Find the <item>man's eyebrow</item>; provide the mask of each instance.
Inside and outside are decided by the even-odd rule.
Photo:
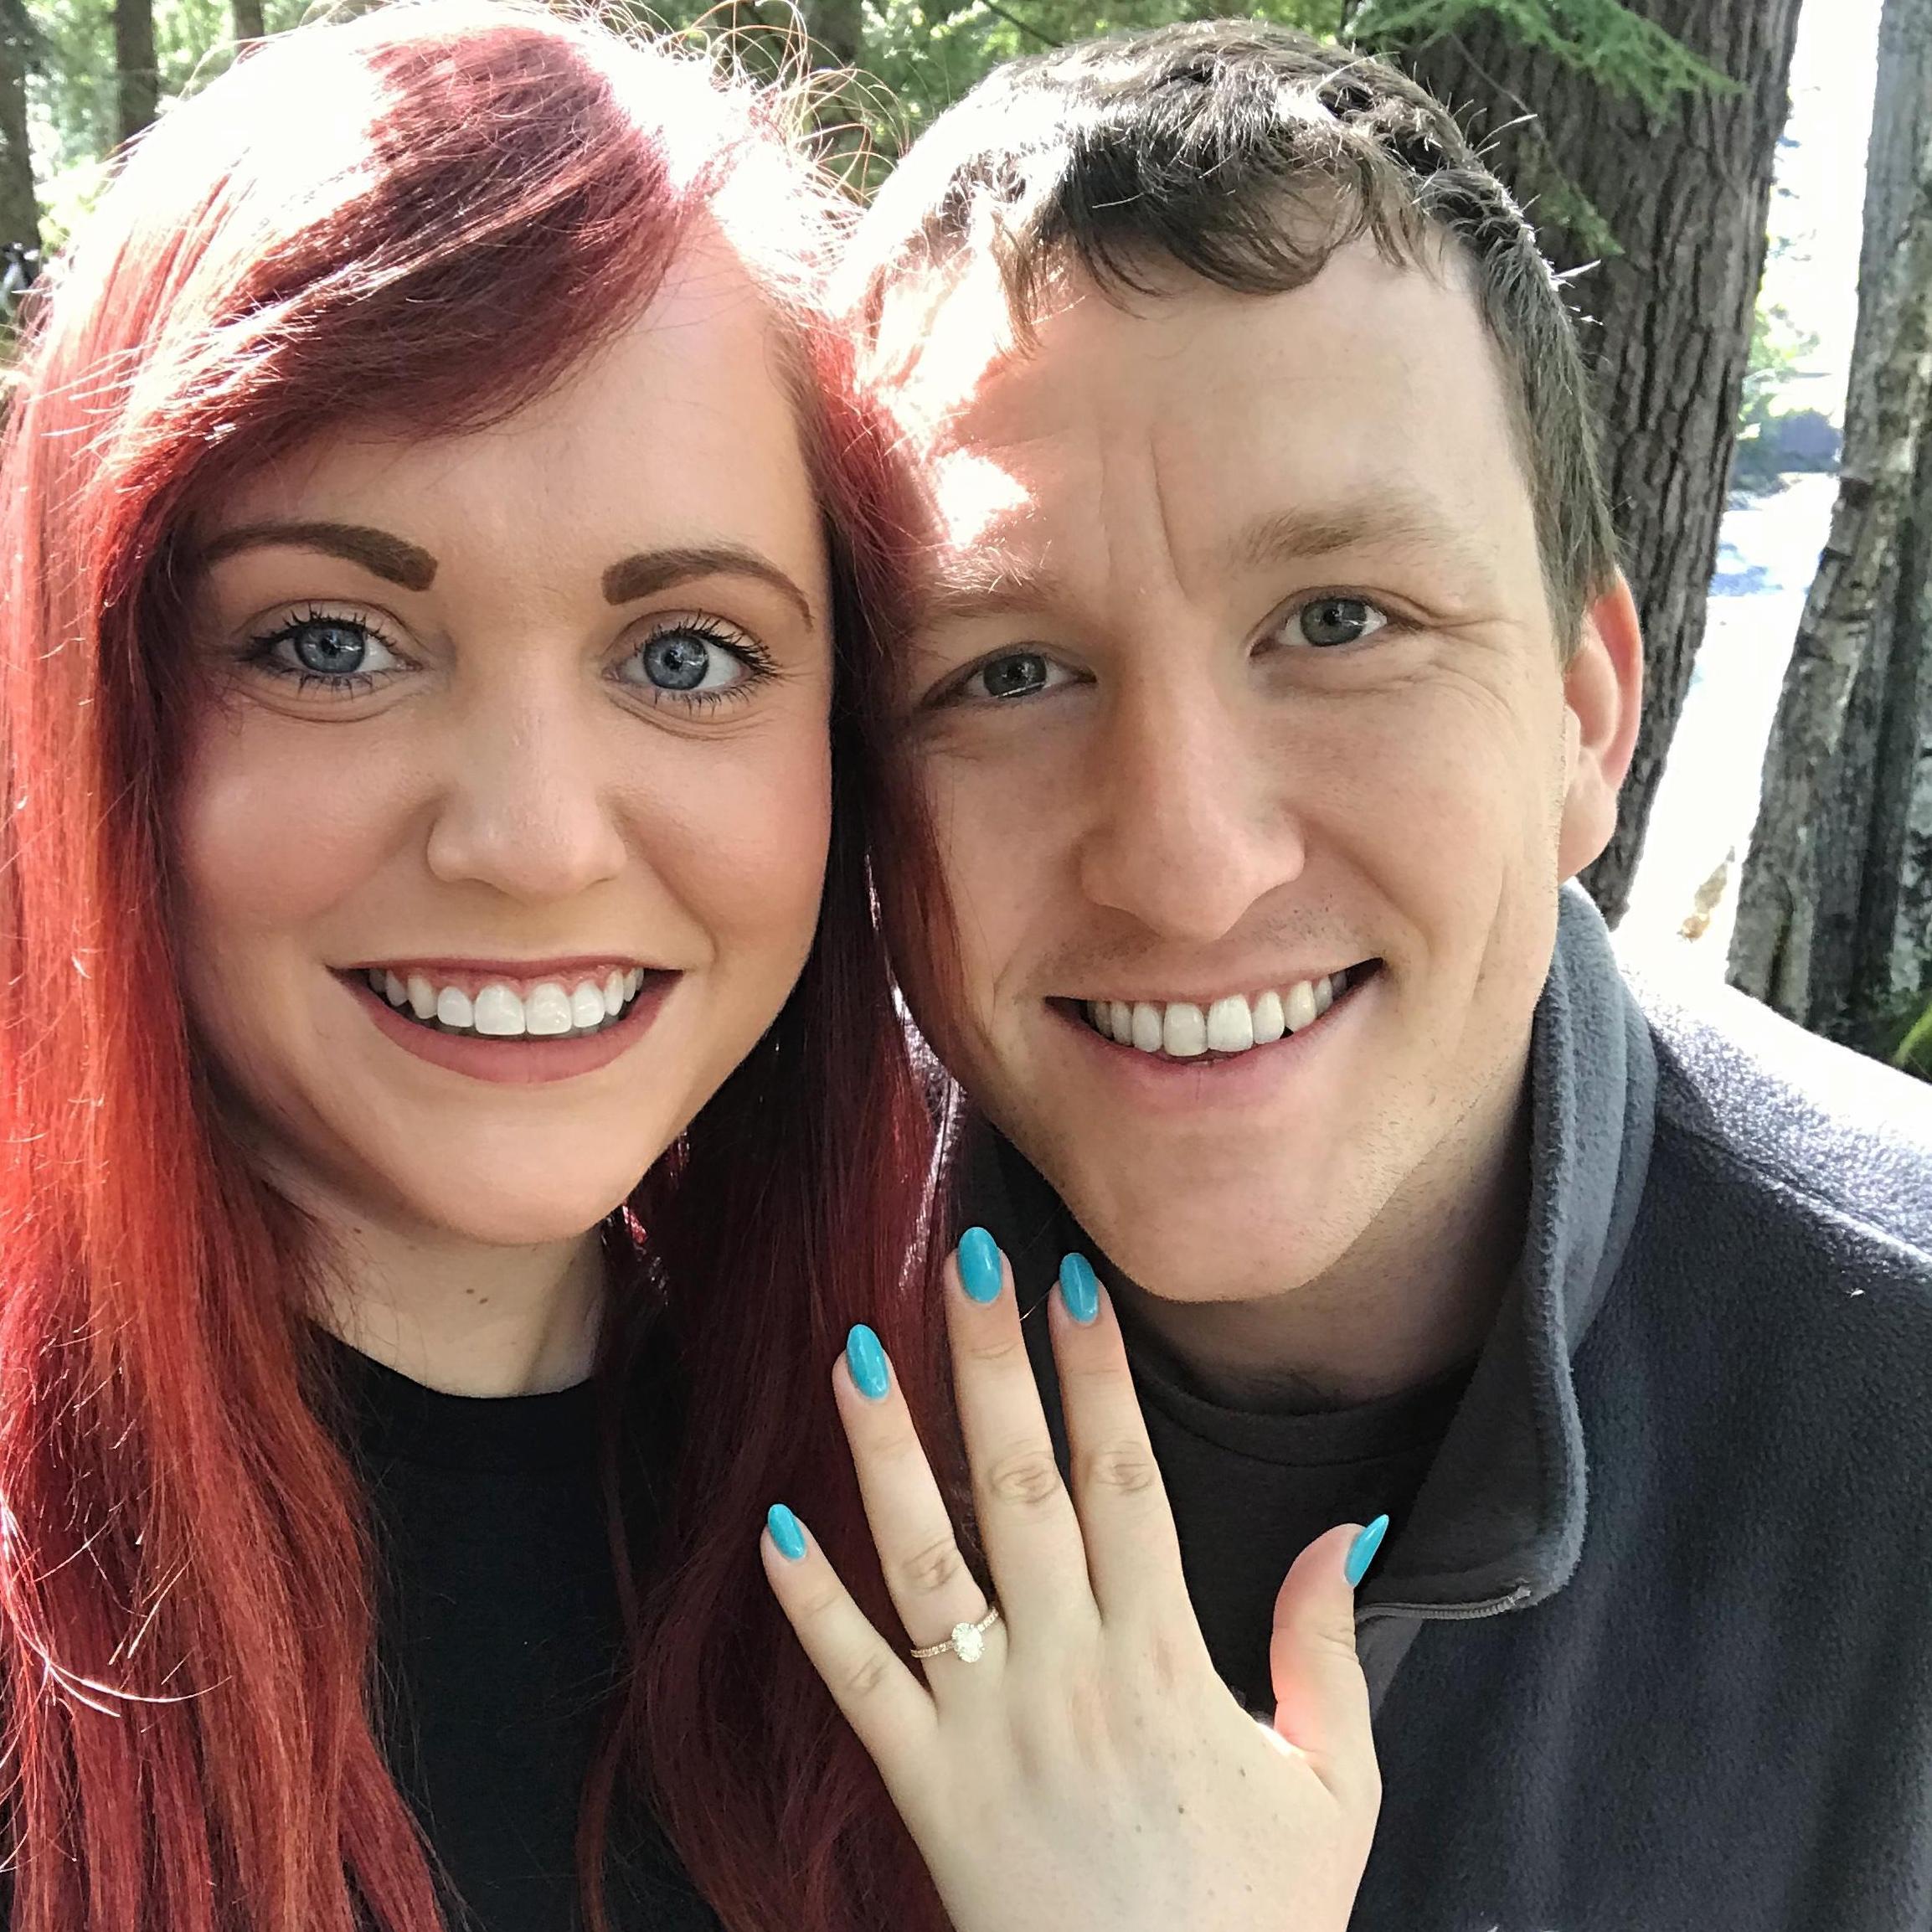
[[[751,549],[727,544],[665,549],[633,554],[608,567],[602,578],[603,594],[609,604],[620,605],[648,596],[683,582],[709,576],[734,575],[751,577],[779,591],[796,605],[807,627],[817,623],[811,600],[786,572]]]
[[[1427,497],[1399,494],[1275,513],[1260,517],[1221,548],[1222,567],[1233,571],[1259,571],[1373,544],[1432,552],[1453,567],[1487,581],[1495,566],[1458,523],[1445,518]],[[926,625],[952,619],[1033,614],[1059,606],[1067,593],[1059,577],[1043,564],[1001,550],[997,545],[946,554],[935,569],[920,598],[919,620]]]
[[[278,545],[303,548],[341,558],[406,590],[420,593],[430,588],[438,570],[437,559],[427,551],[389,533],[371,528],[330,522],[271,521],[241,526],[222,532],[200,548],[196,561],[204,568],[247,549]]]
[[[1238,535],[1224,552],[1227,562],[1233,569],[1256,570],[1351,549],[1380,545],[1431,552],[1452,565],[1487,578],[1494,565],[1469,538],[1462,525],[1445,517],[1430,500],[1413,496],[1394,495],[1291,510],[1260,518]]]
[[[1059,579],[1045,569],[992,550],[976,549],[947,556],[923,587],[918,600],[918,620],[929,624],[951,619],[1021,615],[1038,612],[1058,605],[1065,593]]]

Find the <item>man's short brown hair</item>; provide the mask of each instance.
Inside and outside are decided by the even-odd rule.
[[[1514,435],[1530,487],[1553,619],[1567,653],[1589,603],[1612,584],[1618,565],[1588,379],[1569,310],[1522,211],[1443,106],[1390,66],[1265,23],[1218,19],[1107,37],[1007,64],[937,120],[887,182],[858,229],[851,263],[858,316],[875,339],[887,301],[899,284],[990,253],[1023,340],[1054,278],[1070,266],[1116,300],[1162,293],[1161,267],[1178,267],[1234,292],[1283,293],[1313,281],[1337,249],[1366,237],[1390,260],[1427,266],[1447,247],[1465,264],[1512,393]]]

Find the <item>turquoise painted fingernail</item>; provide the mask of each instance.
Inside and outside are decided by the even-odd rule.
[[[1389,1517],[1383,1513],[1362,1529],[1351,1545],[1344,1563],[1345,1579],[1352,1589],[1358,1585],[1370,1567],[1388,1528]]]
[[[849,1334],[845,1354],[851,1378],[862,1395],[873,1401],[883,1399],[890,1388],[890,1373],[885,1352],[876,1333],[863,1322],[853,1327]]]
[[[956,1260],[961,1285],[968,1296],[977,1304],[987,1305],[997,1300],[1002,1286],[1002,1258],[997,1244],[986,1229],[976,1226],[966,1230],[957,1246]]]
[[[1058,1278],[1063,1301],[1069,1316],[1079,1325],[1089,1325],[1097,1317],[1099,1305],[1099,1285],[1095,1270],[1084,1256],[1076,1253],[1064,1256]]]
[[[806,1537],[802,1528],[792,1510],[782,1503],[772,1505],[768,1512],[767,1527],[775,1547],[786,1561],[796,1562],[803,1558],[806,1550]]]

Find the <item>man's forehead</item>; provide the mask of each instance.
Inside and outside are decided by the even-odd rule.
[[[1230,568],[1376,544],[1470,563],[1504,489],[1528,493],[1515,455],[1507,394],[1478,311],[1465,286],[1386,261],[1364,247],[1335,262],[1316,283],[1279,296],[1244,297],[1203,285],[1125,309],[1090,287],[1072,291],[1028,343],[1015,344],[1006,326],[936,329],[930,340],[942,353],[901,426],[924,471],[937,526],[930,581],[940,604],[1023,600],[1016,585],[1043,573],[1054,549],[1079,551],[1105,490],[1167,495],[1160,533]]]
[[[870,360],[878,389],[905,430],[935,451],[962,437],[961,418],[981,418],[1003,392],[1055,385],[1069,362],[1110,350],[1146,353],[1153,344],[1184,358],[1190,336],[1249,323],[1249,353],[1267,353],[1278,367],[1292,366],[1298,349],[1325,358],[1345,349],[1381,360],[1383,375],[1398,373],[1409,349],[1423,362],[1431,339],[1414,326],[1423,315],[1464,348],[1484,356],[1488,344],[1470,264],[1458,249],[1428,245],[1419,260],[1392,258],[1365,238],[1335,248],[1319,272],[1296,288],[1252,292],[1228,289],[1171,264],[1151,263],[1137,271],[1135,288],[1104,288],[1076,266],[1057,267],[1037,278],[1028,315],[1017,317],[1007,276],[989,251],[970,249],[902,276],[886,292]],[[1244,372],[1202,366],[1196,374],[1240,380]]]

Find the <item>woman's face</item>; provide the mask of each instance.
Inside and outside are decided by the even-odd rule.
[[[492,429],[451,436],[335,435],[250,478],[197,525],[194,647],[207,676],[176,817],[183,971],[198,1037],[265,1172],[312,1210],[419,1238],[530,1244],[579,1235],[619,1203],[773,1021],[811,946],[829,835],[829,598],[818,514],[770,318],[739,263],[717,242],[694,242],[645,314],[554,393]]]

